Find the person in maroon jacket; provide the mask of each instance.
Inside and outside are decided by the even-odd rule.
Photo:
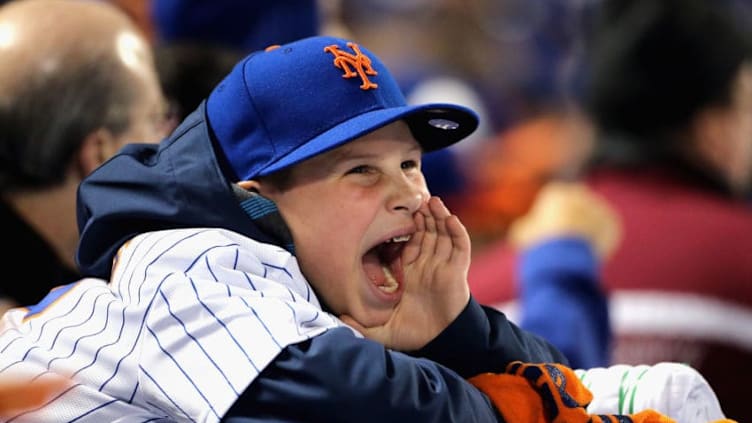
[[[752,190],[752,54],[749,37],[723,3],[700,1],[626,1],[606,2],[594,37],[590,71],[593,78],[584,103],[601,135],[586,180],[595,191],[605,197],[622,217],[624,238],[602,271],[606,289],[610,292],[610,310],[615,338],[612,361],[624,363],[684,362],[698,369],[715,389],[726,414],[745,422],[752,419],[752,414],[738,381],[752,379],[752,242],[752,208],[747,200]]]
[[[589,79],[581,104],[597,130],[595,149],[580,178],[597,198],[605,199],[619,217],[622,235],[612,253],[586,263],[561,250],[546,259],[557,266],[586,274],[585,264],[592,267],[608,300],[608,315],[613,339],[608,338],[609,331],[587,330],[587,326],[560,325],[562,313],[551,313],[552,306],[561,303],[578,305],[567,309],[571,316],[588,316],[586,297],[594,292],[587,284],[543,285],[524,268],[531,260],[528,253],[518,255],[506,240],[473,260],[469,275],[472,293],[481,302],[517,312],[521,326],[551,340],[571,358],[576,354],[607,346],[610,363],[649,364],[665,361],[683,362],[699,370],[716,390],[725,414],[744,422],[752,418],[740,381],[752,379],[752,235],[752,65],[752,52],[741,14],[731,12],[731,3],[696,0],[607,0],[601,4],[590,38],[587,61]],[[571,350],[553,339],[571,340]],[[540,292],[556,292],[547,303]],[[524,223],[529,216],[512,225]]]

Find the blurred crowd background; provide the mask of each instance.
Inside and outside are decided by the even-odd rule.
[[[240,58],[252,51],[315,34],[333,35],[353,39],[380,56],[402,86],[409,102],[444,101],[468,105],[481,116],[480,128],[470,139],[448,149],[427,155],[423,165],[429,186],[467,226],[473,241],[474,263],[470,273],[471,290],[479,301],[498,307],[516,318],[513,304],[519,290],[512,271],[516,257],[506,241],[512,224],[531,210],[542,188],[552,181],[578,181],[597,147],[599,128],[586,104],[591,85],[606,67],[592,67],[591,53],[609,48],[608,42],[601,42],[598,24],[607,1],[615,16],[637,3],[651,4],[640,0],[106,0],[118,5],[136,21],[154,47],[159,76],[169,104],[165,121],[173,127],[189,114]],[[652,263],[639,271],[673,282],[677,289],[655,284],[646,288],[690,294],[677,303],[663,303],[681,315],[702,314],[692,323],[726,348],[716,356],[687,342],[662,346],[659,341],[636,343],[616,340],[610,362],[641,364],[664,360],[681,361],[699,368],[718,392],[727,414],[742,421],[745,412],[743,384],[752,377],[752,267],[752,194],[752,170],[741,170],[747,189],[732,193],[724,186],[721,202],[687,200],[650,204],[651,210],[678,207],[683,212],[654,219],[645,208],[632,215],[643,232],[635,238],[631,221],[625,222],[625,247],[615,255],[637,252],[661,260],[684,271],[671,275]],[[688,85],[667,92],[673,102],[646,100],[628,113],[648,115],[647,121],[671,108],[694,107],[692,92],[703,93],[716,87],[709,82],[691,82],[717,71],[700,63],[718,63],[737,54],[722,35],[706,34],[717,56],[680,48],[698,41],[688,35],[641,34],[640,27],[649,28],[658,11],[651,15],[631,15],[630,26],[612,42],[628,44],[644,35],[647,42],[634,56],[647,62],[677,50],[675,67],[666,68],[665,82],[689,80]],[[747,92],[741,86],[738,109],[742,154],[752,157],[752,84]],[[752,0],[707,0],[706,5],[727,10],[744,34],[752,28]],[[636,70],[618,82],[638,94],[650,81]],[[729,224],[695,236],[689,227],[699,227],[726,218]],[[653,284],[639,272],[628,273],[639,265],[625,259],[626,277]],[[688,255],[667,254],[678,244],[696,246]],[[663,315],[642,309],[631,312],[659,322]],[[695,208],[732,211],[693,215]],[[712,298],[712,302],[693,307],[695,297]],[[667,0],[663,3],[679,9],[690,3]],[[677,193],[664,188],[658,195],[670,200]],[[656,58],[649,46],[665,42]],[[606,289],[618,289],[606,271]],[[644,232],[654,232],[661,242],[652,242]],[[695,262],[715,262],[703,268],[689,266]],[[637,196],[626,197],[625,203],[642,201]],[[752,56],[746,49],[741,57],[748,62]],[[689,15],[676,20],[702,19]],[[733,160],[735,152],[720,160]],[[695,121],[684,129],[701,125]],[[660,84],[652,90],[663,93]]]

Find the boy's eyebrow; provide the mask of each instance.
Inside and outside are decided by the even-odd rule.
[[[334,154],[334,158],[339,161],[346,160],[350,160],[367,159],[381,156],[377,153],[372,153],[366,150],[357,151],[353,151],[353,148],[350,146],[346,146]],[[405,153],[422,152],[422,149],[420,145],[416,145],[410,147],[406,149]]]

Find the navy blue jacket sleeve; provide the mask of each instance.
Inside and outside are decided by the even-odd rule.
[[[485,372],[502,373],[509,362],[514,361],[559,363],[569,365],[567,358],[554,346],[539,336],[521,329],[507,319],[504,314],[490,307],[480,305],[473,298],[456,320],[438,336],[422,349],[410,354],[428,358],[452,369],[466,378]]]
[[[451,325],[426,347],[409,355],[387,349],[374,341],[356,337],[346,328],[333,329],[308,341],[287,347],[260,375],[239,398],[226,415],[223,423],[243,423],[281,421],[290,422],[353,422],[411,421],[415,422],[504,422],[487,397],[465,379],[483,371],[501,372],[510,360],[543,361],[560,361],[564,359],[555,349],[540,339],[517,328],[499,312],[482,306],[471,299],[467,307]]]
[[[590,247],[584,240],[568,237],[545,242],[522,253],[519,273],[521,312],[520,327],[541,336],[549,341],[567,356],[572,368],[583,369],[608,365],[611,336],[607,298],[600,285],[598,263]]]

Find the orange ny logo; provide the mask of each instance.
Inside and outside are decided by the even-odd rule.
[[[325,46],[324,51],[334,54],[334,65],[345,72],[343,78],[351,78],[356,76],[360,76],[362,83],[359,88],[365,90],[378,88],[377,84],[372,82],[368,79],[368,75],[377,75],[377,72],[372,68],[370,59],[360,51],[359,46],[352,42],[348,42],[347,46],[351,48],[355,53],[355,55],[339,49],[338,45]]]

